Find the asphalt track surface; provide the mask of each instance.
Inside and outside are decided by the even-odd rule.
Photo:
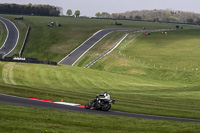
[[[17,28],[14,23],[9,20],[2,17],[0,17],[0,21],[4,23],[6,27],[7,31],[7,37],[3,45],[0,49],[0,53],[4,53],[5,54],[4,56],[8,55],[16,46],[18,42],[19,36],[19,32]]]
[[[41,101],[32,100],[27,98],[24,98],[13,96],[2,94],[0,94],[0,103],[10,104],[26,106],[33,107],[45,108],[61,110],[72,111],[74,111],[86,113],[100,114],[107,115],[119,116],[130,117],[146,119],[163,120],[177,121],[184,122],[200,122],[200,120],[196,119],[179,118],[173,117],[158,116],[148,115],[142,114],[128,113],[113,111],[105,111],[91,110],[85,109],[81,107],[77,107],[65,105],[52,103]]]
[[[73,51],[60,61],[58,64],[69,65],[73,66],[85,53],[97,43],[104,37],[110,33],[116,31],[128,31],[128,29],[105,29],[101,30],[96,33],[83,43]]]

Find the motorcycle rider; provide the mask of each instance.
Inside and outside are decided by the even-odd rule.
[[[110,100],[110,95],[106,92],[103,93],[105,94],[100,94],[97,96],[104,96],[104,98],[99,98],[100,102],[103,101]]]
[[[104,94],[97,94],[95,98],[90,102],[85,105],[85,109],[94,109],[99,110],[106,111],[110,110],[111,106],[111,103],[114,104],[115,100],[111,100],[110,97],[110,95],[106,92],[102,93]],[[105,98],[100,98],[103,96]]]
[[[99,103],[100,104],[103,104],[104,102],[104,101],[108,100],[109,102],[110,98],[110,95],[106,92],[102,93],[104,94],[100,94],[96,95],[96,96],[93,101],[94,102],[94,106],[97,107]],[[104,98],[99,98],[99,96],[104,96]]]

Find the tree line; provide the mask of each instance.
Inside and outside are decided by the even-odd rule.
[[[155,10],[150,10],[134,11],[130,11],[123,13],[114,13],[110,14],[106,12],[101,12],[103,13],[98,12],[95,14],[96,18],[103,18],[120,19],[138,20],[140,20],[156,21],[169,22],[174,22],[185,23],[200,24],[200,14],[195,13],[191,12],[178,11],[170,10],[159,10],[153,9]]]
[[[49,5],[32,5],[31,3],[27,5],[11,4],[0,4],[0,13],[3,14],[10,14],[25,15],[29,15],[46,16],[59,16],[61,14],[62,10],[62,8],[61,7],[57,7]]]

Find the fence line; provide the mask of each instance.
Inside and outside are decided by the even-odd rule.
[[[166,65],[153,63],[152,59],[148,61],[146,60],[142,60],[138,58],[134,57],[134,59],[132,56],[133,60],[131,60],[137,63],[144,64],[142,65],[147,65],[153,68],[163,69],[172,70],[179,71],[183,71],[187,72],[185,71],[192,72],[199,72],[199,70],[200,66],[198,69],[198,67],[192,68],[194,67],[189,67],[181,66],[183,67],[178,66],[172,67],[173,66],[168,66]],[[130,59],[131,59],[130,55],[129,58]]]
[[[178,71],[181,70],[188,71],[186,70],[191,71],[199,71],[199,70],[198,66],[197,68],[191,68],[193,69],[189,68],[187,69],[185,66],[181,68],[177,66],[173,69],[173,68],[169,66],[167,67],[165,67],[165,66],[161,64],[162,65],[156,65],[156,64],[151,61],[153,61],[152,58],[149,62],[139,59],[138,60],[135,56],[134,59],[132,56],[133,60],[134,61],[142,64],[146,64],[155,68],[165,69],[165,68],[170,70],[174,70]],[[155,32],[161,31],[165,31],[176,30],[174,29],[160,29],[156,30],[145,30],[135,31],[132,33],[145,32],[152,32],[156,31]],[[126,57],[126,55],[123,53],[122,52],[128,45],[128,43],[127,43],[119,50],[119,54],[122,56]],[[139,35],[135,37],[133,37],[135,38],[130,41],[132,41],[138,37]],[[130,60],[132,58],[129,56],[127,56]]]

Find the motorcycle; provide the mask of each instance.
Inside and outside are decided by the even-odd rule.
[[[94,109],[98,110],[107,111],[111,109],[111,104],[114,104],[115,102],[115,100],[100,99],[98,95],[94,98],[94,100],[90,102],[85,105],[85,109]]]

